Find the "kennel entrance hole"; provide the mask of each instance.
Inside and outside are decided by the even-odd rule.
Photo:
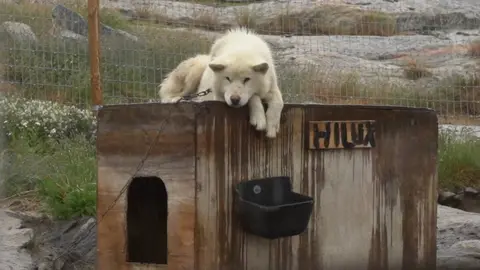
[[[168,196],[164,182],[159,177],[135,177],[128,188],[127,193],[127,262],[139,263],[162,264],[166,265],[168,253],[167,244],[167,227],[168,205]]]

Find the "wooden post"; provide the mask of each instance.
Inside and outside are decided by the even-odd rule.
[[[100,52],[99,29],[99,0],[88,0],[88,34],[89,50],[90,60],[91,78],[91,82],[92,104],[95,110],[102,105],[103,101],[101,89],[100,84]]]

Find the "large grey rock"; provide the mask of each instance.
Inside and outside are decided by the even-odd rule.
[[[437,270],[458,269],[480,269],[480,214],[466,212],[461,210],[439,205],[438,207],[437,226]]]
[[[37,253],[34,253],[34,259],[35,263],[39,268],[39,270],[52,270],[75,269],[93,269],[96,256],[96,223],[94,218],[85,217],[76,220],[60,222],[55,222],[49,226],[46,231],[37,231],[37,243],[41,243],[42,247]]]
[[[475,29],[479,27],[480,21],[480,7],[475,0],[400,0],[396,2],[380,0],[319,0],[315,1],[305,0],[291,0],[287,1],[270,1],[253,3],[247,6],[257,13],[260,20],[268,20],[286,11],[292,13],[321,8],[324,4],[339,5],[360,9],[390,13],[397,21],[397,28],[402,31],[415,31],[457,29]],[[176,1],[147,1],[149,2],[130,0],[109,0],[102,2],[102,6],[127,10],[146,9],[154,13],[159,13],[172,19],[193,19],[201,13],[215,14],[220,23],[234,24],[236,15],[244,6],[215,7]],[[300,16],[300,20],[305,19]]]
[[[55,28],[60,29],[66,30],[72,33],[86,37],[88,36],[88,21],[84,19],[81,15],[74,11],[58,3],[52,10],[53,23]],[[104,24],[100,22],[100,36],[115,36],[127,38],[136,41],[139,39],[137,37],[122,30],[118,30]],[[63,36],[68,38],[72,37],[72,34],[65,36],[65,32]],[[79,39],[79,37],[75,35],[75,39]]]
[[[296,67],[299,71],[304,67],[314,67],[320,76],[333,76],[327,80],[339,82],[338,74],[356,74],[359,82],[369,85],[377,85],[383,89],[393,89],[389,86],[400,86],[404,88],[419,89],[423,91],[428,91],[437,87],[446,79],[453,75],[470,75],[478,61],[468,56],[465,51],[465,46],[475,40],[476,36],[450,35],[449,40],[427,35],[399,36],[382,37],[378,36],[281,36],[261,35],[271,46],[275,53],[275,57],[279,67]],[[424,64],[433,75],[414,81],[405,77],[404,68],[409,59],[415,59]],[[202,30],[188,31],[206,36],[212,39],[218,37],[221,33],[214,33]],[[184,31],[176,29],[171,31]]]
[[[88,39],[87,37],[76,33],[68,30],[64,30],[62,29],[57,35],[63,39],[69,40],[84,41],[88,41]]]
[[[94,265],[96,256],[96,222],[94,218],[88,217],[79,218],[65,221],[54,221],[44,215],[33,212],[25,212],[8,210],[0,208],[0,269],[29,270],[39,270],[94,269]]]
[[[33,265],[32,259],[25,247],[33,238],[33,230],[28,228],[22,228],[22,221],[19,219],[8,215],[4,209],[0,209],[0,269],[30,270],[32,269]]]
[[[60,29],[64,29],[83,36],[88,36],[88,23],[81,15],[76,12],[71,10],[64,6],[59,4],[55,6],[52,10],[52,16],[54,25]]]
[[[11,21],[7,21],[2,23],[1,27],[2,29],[0,31],[5,31],[10,37],[12,39],[17,42],[24,42],[35,43],[37,42],[37,38],[35,34],[32,30],[31,27],[23,23],[15,22]]]

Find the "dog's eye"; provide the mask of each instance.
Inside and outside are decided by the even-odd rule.
[[[230,82],[230,78],[228,77],[225,78]]]
[[[247,77],[247,78],[244,79],[244,84],[250,80],[251,79]]]

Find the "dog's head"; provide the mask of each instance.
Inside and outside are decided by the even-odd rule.
[[[220,56],[209,63],[209,68],[215,73],[215,82],[220,90],[218,94],[222,95],[228,105],[237,108],[246,105],[251,97],[259,91],[265,88],[266,79],[265,77],[270,67],[269,67],[268,63],[260,59],[249,59],[249,54],[245,55],[237,55],[236,57],[226,56]]]

